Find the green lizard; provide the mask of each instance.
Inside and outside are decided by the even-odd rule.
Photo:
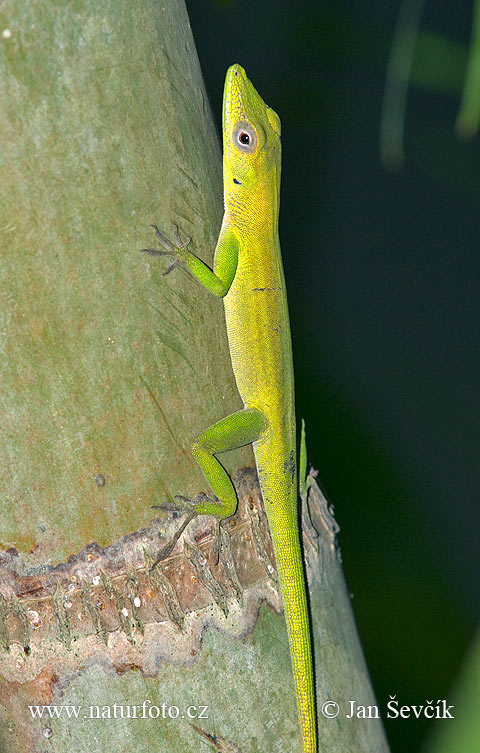
[[[214,499],[201,495],[180,504],[196,513],[216,516],[219,521],[232,515],[237,508],[237,498],[231,479],[214,455],[252,442],[260,485],[271,534],[284,607],[300,725],[303,753],[317,753],[315,699],[308,609],[298,522],[298,485],[292,354],[288,310],[278,231],[281,159],[280,120],[276,113],[264,103],[240,66],[235,63],[226,74],[223,109],[223,168],[225,212],[216,248],[213,271],[187,249],[190,239],[182,243],[175,228],[176,247],[155,227],[156,235],[165,250],[142,249],[154,255],[172,255],[176,258],[164,274],[182,263],[205,288],[223,298],[231,359],[237,384],[245,409],[226,417],[204,431],[193,441],[192,451],[215,495]]]

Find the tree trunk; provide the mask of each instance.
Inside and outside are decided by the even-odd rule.
[[[163,262],[138,252],[152,243],[151,223],[170,233],[173,223],[193,239],[195,252],[210,263],[221,218],[221,156],[183,0],[112,0],[108,3],[6,0],[0,6],[0,223],[2,462],[0,585],[0,749],[6,753],[41,751],[192,751],[206,747],[188,719],[203,730],[235,743],[243,753],[300,750],[287,641],[270,544],[250,449],[227,454],[226,466],[235,476],[240,499],[239,513],[225,532],[220,564],[212,562],[212,520],[193,521],[172,551],[151,569],[160,552],[166,553],[182,520],[154,513],[150,506],[178,495],[209,490],[188,449],[193,435],[241,406],[230,364],[221,302],[204,291],[183,269],[162,278]],[[356,633],[335,545],[335,525],[316,486],[309,495],[320,538],[305,534],[315,638],[318,703],[334,698],[343,708],[336,719],[319,718],[321,751],[387,751],[380,721],[344,718],[350,697],[367,706],[374,702]],[[57,711],[37,708],[56,703]]]

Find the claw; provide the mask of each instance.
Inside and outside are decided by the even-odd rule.
[[[172,552],[176,545],[178,540],[185,529],[193,519],[196,514],[194,510],[191,510],[173,536],[171,541],[164,546],[159,552],[155,561],[150,568],[150,572],[154,570],[158,564],[168,556]],[[154,507],[162,507],[162,505],[155,505]]]
[[[197,505],[207,502],[211,499],[206,494],[202,492],[192,498],[181,495],[174,495],[174,500],[178,500],[178,502],[167,500],[155,505],[150,506],[153,509],[160,509],[171,512],[174,511],[178,512],[194,510]]]
[[[192,498],[181,495],[175,495],[174,498],[180,500],[182,504],[182,508],[178,509],[185,509],[187,508],[192,509],[196,506],[203,503],[208,502],[211,498],[210,499],[206,493],[200,492],[196,496]]]
[[[173,226],[173,233],[175,241],[177,245],[177,248],[182,249],[187,249],[188,246],[192,239],[188,235],[185,240],[186,241],[182,241],[179,231],[178,227],[175,223]]]
[[[212,549],[214,557],[214,564],[218,566],[220,552],[221,548],[221,528],[220,528],[222,521],[217,519],[216,524],[216,529],[214,538],[212,546]]]
[[[170,501],[166,501],[159,504],[151,505],[151,509],[160,509],[169,512],[179,512],[185,510],[185,505],[177,504]]]
[[[159,229],[157,225],[151,225],[155,232],[155,235],[157,239],[170,253],[175,254],[175,248],[166,235]],[[177,231],[178,233],[178,228]]]
[[[172,243],[164,233],[159,229],[157,225],[152,224],[151,226],[154,230],[157,239],[163,248],[162,249],[150,248],[141,249],[141,251],[149,254],[153,256],[164,256],[168,255],[176,257],[166,270],[161,275],[165,276],[183,263],[178,257],[179,252],[185,251],[191,241],[191,237],[187,236],[184,242],[182,241],[177,224],[173,226],[173,233],[176,246]]]
[[[150,570],[153,570],[159,562],[166,558],[171,552],[175,546],[180,536],[192,519],[199,514],[196,508],[200,505],[208,502],[212,502],[212,498],[202,491],[192,498],[181,495],[174,495],[174,501],[167,500],[159,504],[150,506],[153,509],[160,509],[169,512],[182,512],[187,514],[185,519],[174,535],[172,540],[162,548]],[[221,548],[221,531],[220,527],[225,519],[217,519],[216,524],[216,529],[212,548],[214,557],[214,564],[218,565]],[[214,496],[214,500],[219,500]]]
[[[153,256],[157,256],[174,255],[174,252],[166,251],[153,248],[144,248],[139,251],[144,252],[149,254]]]
[[[177,258],[170,264],[164,272],[162,272],[162,276],[164,276],[168,275],[171,271],[180,266],[181,266],[181,261]]]

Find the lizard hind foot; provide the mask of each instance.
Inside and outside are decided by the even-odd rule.
[[[218,507],[221,503],[216,496],[209,496],[202,492],[191,498],[180,495],[175,495],[175,500],[179,500],[181,504],[186,506],[182,509],[189,509],[193,515],[205,514],[214,516],[218,515]],[[221,525],[225,518],[220,518],[216,517],[216,522],[214,538],[212,548],[215,564],[218,564],[221,547]]]
[[[176,513],[187,513],[186,517],[173,536],[173,538],[160,550],[154,563],[150,568],[151,571],[172,552],[178,540],[188,525],[197,515],[204,514],[212,514],[204,509],[198,509],[200,505],[204,505],[208,506],[218,504],[219,500],[215,497],[210,497],[206,494],[202,492],[196,495],[192,498],[181,495],[175,495],[173,500],[164,501],[156,505],[151,506],[152,509],[160,509],[167,512]],[[220,525],[222,521],[217,519],[216,524],[216,529],[213,544],[214,563],[218,564],[221,546]]]
[[[191,512],[197,515],[215,515],[217,506],[219,503],[219,499],[201,492],[193,497],[189,497],[182,495],[174,495],[174,499],[166,500],[158,504],[150,506],[153,509],[160,509],[169,512]]]
[[[213,499],[206,494],[201,492],[192,497],[188,497],[183,495],[175,495],[174,499],[179,501],[178,503],[181,509],[194,509],[201,505],[211,503]]]

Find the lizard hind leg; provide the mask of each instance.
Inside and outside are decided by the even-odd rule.
[[[238,448],[257,441],[264,435],[268,428],[268,421],[262,412],[254,408],[247,408],[229,415],[201,432],[194,440],[192,444],[192,453],[199,465],[215,496],[202,500],[196,498],[195,508],[197,514],[210,514],[221,520],[230,516],[235,512],[237,505],[237,496],[231,479],[214,454]]]
[[[213,549],[217,562],[219,557],[220,545],[220,526],[222,521],[233,515],[237,507],[237,496],[232,481],[220,462],[216,459],[215,454],[237,448],[255,442],[263,436],[268,428],[268,422],[263,413],[256,409],[247,408],[230,415],[209,427],[196,437],[192,444],[192,453],[199,465],[214,494],[214,498],[201,499],[201,495],[197,495],[194,502],[196,514],[206,514],[215,516],[218,520],[216,536],[214,540]]]
[[[197,515],[212,515],[218,519],[217,532],[213,548],[218,561],[220,533],[220,522],[233,515],[237,507],[237,496],[231,479],[214,454],[247,445],[260,439],[268,429],[268,423],[263,413],[256,409],[248,408],[229,415],[201,432],[193,441],[191,450],[212,490],[214,496],[208,496],[202,492],[191,498],[175,494],[175,502],[166,502],[152,507],[175,512],[188,511],[187,518],[181,526],[168,548],[169,553],[188,523]],[[162,552],[156,563],[166,555]]]

